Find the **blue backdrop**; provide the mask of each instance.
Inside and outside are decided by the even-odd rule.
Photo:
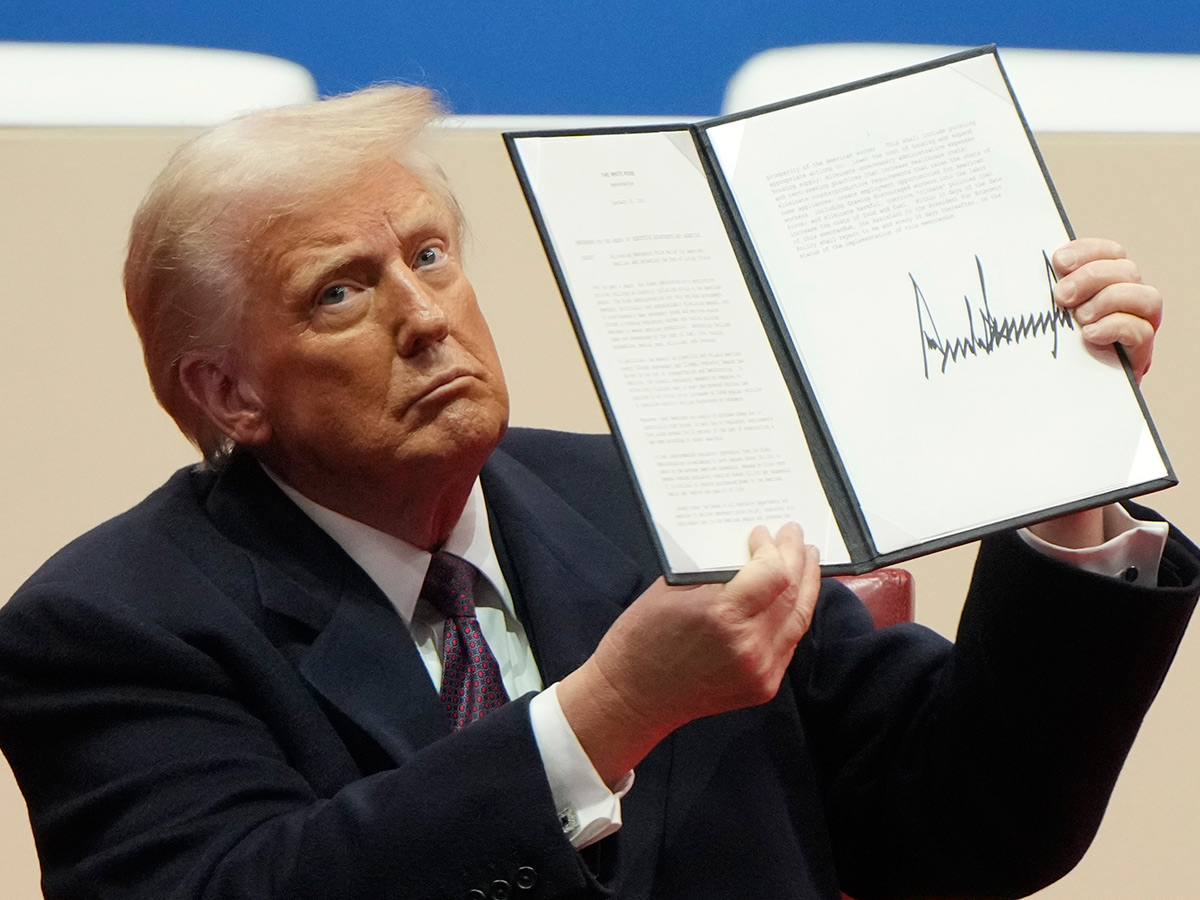
[[[314,73],[322,93],[336,93],[380,80],[418,81],[442,90],[455,110],[464,113],[580,113],[709,115],[718,112],[724,86],[738,65],[757,51],[775,46],[836,41],[887,41],[1149,51],[1200,52],[1200,16],[1196,0],[1165,0],[1140,7],[1131,0],[1011,0],[1004,2],[865,0],[790,2],[783,0],[605,0],[530,0],[519,2],[465,0],[425,5],[374,0],[59,0],[0,0],[0,40],[139,42],[223,47],[261,52],[296,60]]]

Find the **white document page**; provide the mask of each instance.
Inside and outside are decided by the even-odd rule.
[[[1051,297],[1052,277],[1045,258],[1069,239],[994,58],[990,54],[707,129],[711,141],[857,494],[877,549],[882,553],[1163,477],[1166,469],[1115,352],[1088,350],[1069,316],[1057,312]]]
[[[803,525],[807,540],[820,548],[823,564],[850,561],[807,448],[797,414],[731,247],[692,139],[686,132],[661,132],[518,138],[516,146],[576,312],[669,565],[674,572],[706,572],[740,568],[749,558],[747,539],[754,524],[766,524],[773,531],[790,519]]]

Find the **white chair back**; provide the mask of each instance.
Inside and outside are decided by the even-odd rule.
[[[1036,132],[1083,132],[1200,133],[1200,54],[1136,53],[1010,48],[1001,48],[999,54],[1030,127]],[[735,73],[727,88],[722,111],[729,113],[786,99],[943,56],[965,48],[939,45],[937,44],[819,44],[772,49],[753,56]]]
[[[120,44],[60,44],[25,42],[0,42],[0,126],[209,126],[250,110],[310,101],[317,97],[315,80],[307,70],[294,62],[254,53],[203,48]]]

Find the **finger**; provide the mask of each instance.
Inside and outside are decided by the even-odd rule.
[[[806,564],[806,546],[802,529],[796,522],[789,522],[780,528],[774,539],[774,543],[778,559],[789,582],[788,586],[782,590],[772,603],[790,607],[796,597]]]
[[[797,578],[804,564],[804,550],[805,546],[803,529],[796,522],[789,522],[780,528],[775,537],[775,544],[790,572]]]
[[[1115,343],[1120,343],[1125,352],[1135,376],[1140,379],[1148,370],[1152,359],[1154,339],[1154,331],[1149,322],[1140,317],[1124,313],[1115,313],[1082,328],[1082,335],[1088,343],[1099,346],[1105,346]]]
[[[1117,242],[1105,239],[1084,237],[1075,239],[1057,250],[1052,257],[1052,262],[1059,276],[1066,275],[1094,260],[1109,259],[1123,259],[1126,255],[1124,248]]]
[[[758,525],[753,528],[749,537],[749,548],[752,559],[761,554],[765,554],[774,550],[775,543],[768,530],[764,525]]]
[[[805,543],[802,529],[796,522],[789,522],[780,528],[773,538],[764,526],[757,526],[750,534],[751,562],[771,560],[781,564],[789,580],[798,579],[802,567]]]
[[[793,604],[804,568],[805,560],[803,534],[799,527],[793,524],[780,529],[775,538],[778,570],[786,580],[771,600],[759,608],[757,614],[761,615],[774,609],[773,615],[782,615],[777,610],[781,608],[786,611]]]
[[[799,593],[794,610],[797,620],[797,624],[802,630],[800,636],[807,631],[811,623],[821,586],[820,554],[817,547],[810,545],[805,546],[805,565],[799,584]]]
[[[740,617],[751,618],[770,605],[780,594],[789,588],[790,582],[788,567],[780,550],[765,526],[757,526],[751,531],[750,540],[751,558],[721,590],[721,599]]]
[[[756,628],[765,631],[773,642],[780,628],[787,626],[797,599],[806,563],[806,547],[801,526],[791,521],[779,529],[773,541],[776,555],[772,562],[778,565],[778,570],[785,578],[773,597],[757,606],[753,614]]]
[[[807,545],[803,548],[801,569],[794,593],[789,595],[786,600],[780,598],[763,617],[770,616],[775,620],[771,623],[775,652],[780,658],[789,659],[797,644],[810,628],[819,594],[821,580],[818,548]]]
[[[751,560],[728,584],[730,591],[729,597],[748,618],[766,614],[782,622],[790,613],[800,592],[800,584],[807,564],[808,554],[801,527],[793,521],[784,525],[773,539],[763,526],[756,527],[751,534]]]
[[[1108,316],[1124,314],[1141,319],[1149,324],[1152,336],[1161,325],[1163,310],[1162,296],[1157,289],[1147,285],[1122,283],[1111,285],[1103,289],[1087,301],[1076,307],[1073,312],[1076,321],[1083,326],[1097,324]]]
[[[1103,259],[1089,262],[1081,266],[1059,279],[1053,289],[1055,301],[1065,308],[1072,308],[1086,302],[1106,287],[1121,284],[1142,284],[1141,272],[1133,261],[1125,259],[1114,260]]]

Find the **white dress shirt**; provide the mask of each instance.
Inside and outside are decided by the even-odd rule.
[[[1103,509],[1103,522],[1104,542],[1094,547],[1079,549],[1064,548],[1041,539],[1027,529],[1021,529],[1018,533],[1030,546],[1046,555],[1092,573],[1120,578],[1130,583],[1145,586],[1157,585],[1157,576],[1170,526],[1165,522],[1135,520],[1120,505],[1112,504]]]

